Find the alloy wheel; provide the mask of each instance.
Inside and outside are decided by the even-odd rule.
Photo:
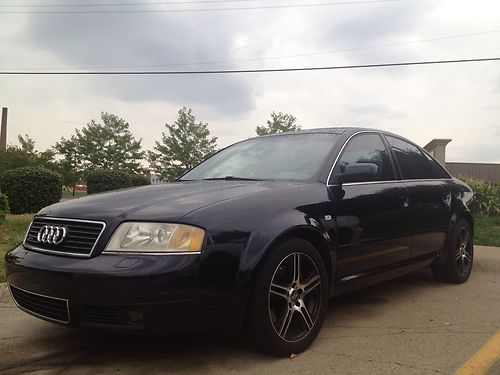
[[[321,279],[318,269],[312,258],[306,254],[301,252],[293,252],[285,257],[280,263],[274,272],[269,289],[269,296],[268,300],[269,314],[274,329],[280,338],[288,342],[296,342],[304,338],[313,328],[316,322],[320,312],[322,296]]]
[[[456,251],[455,255],[458,269],[461,275],[466,275],[469,271],[471,267],[472,263],[472,246],[470,232],[466,227],[462,227],[459,231],[456,241],[456,245],[455,247]]]

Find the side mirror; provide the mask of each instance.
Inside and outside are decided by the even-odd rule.
[[[354,182],[360,182],[373,181],[378,173],[378,166],[373,163],[357,163],[347,165],[343,173],[334,177],[334,183],[338,184]]]

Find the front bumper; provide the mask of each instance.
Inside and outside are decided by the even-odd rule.
[[[246,304],[246,296],[227,287],[208,283],[199,277],[203,262],[198,255],[133,256],[121,255],[102,255],[89,259],[79,259],[39,253],[27,250],[21,245],[6,255],[7,280],[16,304],[25,311],[40,318],[57,323],[78,327],[90,327],[156,333],[202,332],[233,334],[239,330],[243,321]],[[65,303],[67,307],[67,320],[64,314]]]

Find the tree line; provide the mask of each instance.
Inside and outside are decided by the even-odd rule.
[[[150,170],[160,175],[164,181],[172,181],[218,150],[217,137],[212,135],[207,124],[196,120],[191,108],[182,107],[178,112],[178,118],[171,124],[167,123],[159,141],[155,141],[153,150],[146,151],[142,149],[142,139],[136,139],[131,132],[129,123],[116,115],[105,112],[101,113],[100,120],[92,120],[80,130],[75,128],[75,133],[68,138],[63,137],[52,147],[42,152],[37,150],[34,141],[27,135],[18,135],[19,146],[11,146],[4,150],[0,150],[0,174],[11,169],[28,166],[39,166],[55,171],[61,175],[65,186],[74,187],[81,178],[85,178],[86,172],[97,169],[119,170],[131,173],[146,173],[141,161],[146,160]],[[302,128],[295,117],[289,114],[273,111],[266,124],[255,128],[257,136],[299,130]]]

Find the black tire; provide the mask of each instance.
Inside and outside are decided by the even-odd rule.
[[[326,313],[328,301],[328,280],[326,268],[320,255],[313,245],[306,241],[299,238],[291,238],[278,244],[264,260],[254,279],[253,290],[243,334],[244,341],[255,349],[271,354],[281,356],[288,356],[294,353],[300,353],[309,347],[318,334]],[[294,270],[298,263],[299,273]]]
[[[466,220],[461,219],[456,224],[451,235],[448,244],[446,259],[443,265],[431,267],[433,275],[436,280],[451,283],[463,283],[468,280],[473,266],[473,244],[472,231],[470,226]]]

